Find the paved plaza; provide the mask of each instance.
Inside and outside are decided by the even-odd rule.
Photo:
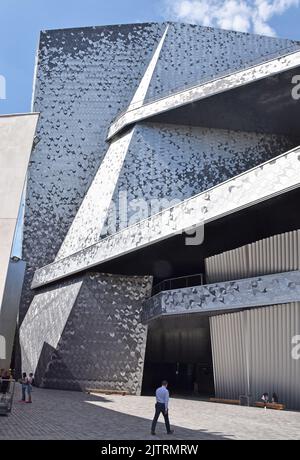
[[[8,417],[0,417],[0,439],[90,439],[113,440],[118,439],[171,440],[220,440],[230,439],[234,440],[245,439],[300,439],[300,412],[265,410],[264,409],[217,404],[199,400],[182,398],[172,398],[170,404],[170,416],[171,424],[175,431],[172,436],[165,434],[165,428],[163,423],[159,423],[157,427],[157,437],[150,436],[150,427],[154,409],[154,397],[88,395],[84,393],[76,392],[41,389],[34,388],[33,399],[33,404],[26,404],[18,402],[20,394],[20,388],[18,384],[12,412]]]

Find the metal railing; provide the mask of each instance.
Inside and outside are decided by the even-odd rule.
[[[153,286],[152,293],[152,297],[160,292],[165,291],[190,287],[194,286],[203,285],[203,282],[204,278],[202,273],[200,274],[196,274],[192,275],[173,278],[167,279]]]
[[[11,379],[4,379],[0,378],[0,415],[6,415],[11,412],[12,408],[13,399],[15,386],[15,380]]]

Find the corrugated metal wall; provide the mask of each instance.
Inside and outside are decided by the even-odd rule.
[[[206,279],[206,283],[211,283],[228,280],[245,278],[254,276],[296,270],[300,270],[300,230],[296,230],[268,238],[205,259]]]
[[[213,361],[215,389],[216,397],[222,397],[232,399],[236,399],[237,396],[245,393],[246,383],[246,374],[244,364],[246,360],[242,330],[243,318],[241,313],[229,315],[222,315],[210,318],[211,341]]]
[[[239,395],[248,393],[248,381],[250,392],[255,399],[259,399],[262,393],[266,391],[272,394],[274,390],[279,396],[280,401],[286,404],[287,408],[294,409],[300,409],[300,359],[294,359],[298,354],[300,358],[300,349],[296,353],[296,341],[295,336],[300,336],[300,302],[253,309],[235,313],[211,317],[210,321],[216,397],[238,399]],[[292,353],[294,348],[294,358]]]

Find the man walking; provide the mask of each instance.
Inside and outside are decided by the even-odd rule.
[[[161,412],[163,414],[165,422],[166,428],[168,434],[171,434],[175,431],[170,429],[170,425],[169,420],[168,413],[169,391],[167,390],[168,382],[164,380],[161,387],[157,388],[156,392],[156,396],[155,415],[152,423],[151,434],[155,436],[155,430],[158,418],[159,418]]]

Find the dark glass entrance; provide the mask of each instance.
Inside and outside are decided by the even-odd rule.
[[[167,317],[155,320],[149,324],[144,370],[142,393],[151,395],[164,378],[168,381],[171,394],[179,394],[203,396],[214,396],[214,391],[212,358],[210,338],[209,321],[208,316],[195,315]]]

